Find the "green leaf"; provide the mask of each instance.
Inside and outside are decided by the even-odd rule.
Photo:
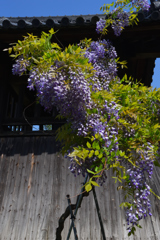
[[[100,147],[98,142],[96,141],[94,141],[92,145],[93,149],[95,149],[100,150]]]
[[[91,145],[88,141],[87,144],[86,144],[88,148],[91,148]]]
[[[117,180],[122,183],[122,182],[119,177],[111,177],[115,179],[115,183],[117,183]]]
[[[92,135],[91,141],[94,141],[95,139]]]
[[[97,142],[96,144],[95,140],[92,145],[92,148],[95,149],[96,149]]]
[[[94,174],[96,174],[96,173],[88,169],[87,168],[87,172]]]
[[[156,167],[160,167],[160,165],[158,161],[156,160],[155,159],[154,164]]]
[[[15,59],[16,55],[12,54],[11,54],[10,57],[14,57]]]
[[[150,189],[150,192],[160,200],[160,196],[159,196],[155,193],[154,193],[152,189]]]
[[[49,31],[49,33],[54,34],[55,34],[55,33],[53,28],[52,27]]]
[[[99,134],[95,134],[95,138],[98,139],[99,138]]]
[[[100,150],[99,142],[98,144],[97,142],[96,149],[99,150]]]
[[[8,48],[8,51],[10,55],[12,51],[12,48]]]
[[[93,156],[94,152],[94,150],[91,150],[88,156],[90,158]]]
[[[123,210],[124,206],[125,208],[129,208],[133,205],[127,202],[123,202],[119,205]]]
[[[96,186],[100,187],[98,183],[94,181],[91,181],[91,183],[95,186]]]
[[[97,156],[99,155],[99,151],[97,149],[95,152],[96,157]]]
[[[97,178],[101,177],[101,175],[94,175],[93,178]]]
[[[99,159],[103,157],[103,154],[101,152],[98,156]]]
[[[119,154],[122,158],[125,154],[125,152],[122,152],[120,149]]]
[[[140,228],[142,228],[142,226],[138,224],[136,226]]]
[[[97,171],[98,173],[99,168],[97,165],[95,168],[96,173]]]
[[[112,158],[115,157],[115,152],[111,152],[111,156]]]
[[[85,189],[87,192],[91,191],[92,187],[91,184],[88,183],[85,187]]]

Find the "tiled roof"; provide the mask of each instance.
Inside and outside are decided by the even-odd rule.
[[[73,15],[71,16],[62,16],[34,17],[0,17],[0,29],[17,28],[21,29],[26,28],[49,27],[48,28],[54,27],[61,28],[59,27],[85,26],[94,25],[100,18],[105,19],[105,15],[101,14],[97,14],[95,15],[81,15],[77,16]],[[160,2],[154,2],[151,4],[151,8],[149,12],[142,12],[140,11],[138,15],[139,21],[158,21],[160,18],[160,10],[159,12],[160,6]]]
[[[105,16],[101,14],[102,15],[90,15],[70,16],[57,16],[55,17],[51,16],[47,17],[16,17],[18,18],[12,17],[7,17],[9,18],[4,17],[0,17],[0,28],[6,29],[11,28],[36,28],[42,26],[44,27],[45,26],[49,28],[52,27],[74,26],[91,25],[95,24],[100,18],[105,18]]]

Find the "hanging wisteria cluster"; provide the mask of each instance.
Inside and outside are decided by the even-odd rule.
[[[24,72],[26,72],[27,68],[30,64],[29,65],[29,61],[25,61],[23,57],[24,56],[20,56],[16,61],[15,65],[14,63],[12,69],[13,76],[14,75],[19,75],[19,76],[23,75]]]
[[[116,36],[120,36],[123,29],[131,24],[133,24],[132,23],[134,16],[133,12],[131,11],[134,9],[145,11],[148,11],[150,7],[149,2],[146,0],[134,0],[132,1],[116,1],[114,5],[114,9],[111,11],[110,12],[110,7],[113,7],[113,5],[105,4],[104,5],[101,9],[103,9],[104,13],[107,14],[106,19],[108,20],[100,19],[97,23],[97,25],[96,30],[98,34],[101,33],[105,33],[105,31],[110,25],[114,32],[114,33]],[[128,9],[130,11],[124,11],[124,9]]]
[[[93,113],[88,115],[85,120],[86,121],[80,122],[77,134],[81,136],[87,137],[89,132],[91,134],[90,135],[94,136],[98,134],[101,139],[102,145],[103,147],[107,148],[107,155],[111,155],[113,151],[115,153],[116,153],[118,149],[118,140],[117,138],[118,134],[118,130],[115,126],[111,126],[109,123],[111,117],[114,117],[118,121],[119,117],[118,113],[119,111],[117,106],[115,102],[111,101],[109,104],[106,100],[105,103],[101,108],[97,108],[97,113]],[[84,176],[85,175],[87,171],[87,169],[92,169],[92,166],[97,159],[97,157],[93,155],[92,156],[86,159],[85,162],[81,159],[78,163],[75,161],[74,157],[70,157],[71,163],[69,169],[73,172],[75,176],[80,174],[81,172]],[[106,177],[106,173],[104,171],[102,175],[99,179],[101,186],[103,182],[105,182]],[[102,121],[102,117],[100,117],[105,115],[107,115],[107,119],[104,120],[106,121]],[[119,157],[117,156],[115,155],[115,157]]]
[[[131,231],[132,227],[132,226],[136,225],[138,221],[142,219],[144,217],[146,219],[147,215],[152,216],[151,209],[151,205],[149,197],[150,193],[150,188],[148,184],[149,180],[152,176],[153,170],[153,161],[152,157],[154,156],[149,156],[149,151],[154,147],[148,141],[148,145],[145,150],[141,151],[140,151],[136,154],[135,158],[137,158],[137,161],[135,162],[136,166],[133,166],[131,163],[128,167],[127,172],[129,175],[129,187],[133,189],[134,194],[134,198],[133,205],[129,208],[128,208],[126,212],[127,220],[127,224],[129,225],[128,230]]]
[[[117,55],[115,49],[110,42],[104,39],[100,41],[96,41],[91,42],[90,47],[86,49],[85,56],[93,66],[95,71],[95,73],[91,80],[92,84],[92,91],[95,91],[108,90],[109,85],[110,81],[116,78],[117,76],[117,65],[116,61]]]
[[[29,72],[28,83],[28,88],[31,90],[36,89],[38,98],[40,103],[46,110],[51,111],[54,106],[56,106],[61,116],[67,119],[66,125],[59,129],[57,138],[62,141],[64,145],[63,149],[65,154],[70,160],[69,170],[76,176],[80,174],[84,175],[89,171],[92,175],[91,180],[86,185],[86,191],[90,191],[93,185],[103,184],[107,178],[105,169],[113,168],[116,175],[114,177],[124,185],[121,189],[125,189],[128,202],[124,203],[129,233],[134,233],[134,227],[139,225],[139,220],[153,214],[151,214],[151,206],[149,198],[150,194],[149,179],[152,177],[153,167],[160,138],[158,120],[160,95],[159,91],[156,92],[136,83],[130,83],[125,76],[121,81],[117,75],[117,67],[118,61],[116,51],[109,40],[101,39],[97,41],[84,41],[78,45],[74,46],[70,46],[63,51],[55,44],[48,43],[54,33],[52,29],[49,34],[43,33],[40,39],[30,36],[21,43],[21,51],[18,44],[14,49],[18,57],[15,64],[13,64],[13,73],[20,76],[27,71]],[[110,14],[108,19],[98,21],[96,29],[97,33],[106,33],[105,30],[110,24],[116,36],[120,35],[125,26],[129,26],[133,18],[131,13],[123,11],[122,6],[126,7],[129,1],[122,1],[123,2],[120,6],[116,2],[116,7]],[[147,0],[139,0],[137,1],[131,1],[130,5],[147,11],[149,7]],[[97,180],[93,181],[94,175]],[[32,45],[32,49],[27,49]],[[46,51],[42,51],[43,46]],[[47,50],[45,46],[49,46]]]
[[[91,101],[89,85],[83,74],[80,69],[75,70],[70,68],[67,70],[62,70],[58,72],[54,77],[51,72],[58,70],[56,66],[51,67],[50,71],[39,74],[36,69],[32,70],[29,75],[28,82],[28,88],[31,89],[36,88],[39,99],[41,105],[44,106],[45,110],[51,110],[55,105],[60,112],[60,114],[66,117],[73,119],[71,120],[77,121],[84,118],[85,113],[84,106],[89,107]],[[69,80],[70,82],[69,88],[65,81]]]

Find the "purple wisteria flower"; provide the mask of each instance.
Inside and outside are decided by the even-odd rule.
[[[13,75],[17,75],[21,76],[25,71],[26,73],[27,68],[29,65],[29,61],[25,60],[24,59],[22,56],[18,57],[18,59],[16,59],[16,63],[14,65],[13,63],[12,70]]]
[[[148,1],[149,0],[133,0],[131,1],[133,5],[137,5],[138,6],[144,11],[148,11],[150,7],[150,5]]]
[[[101,19],[97,22],[96,23],[96,31],[98,34],[102,33],[105,27],[106,20]]]
[[[124,139],[132,138],[135,134],[135,130],[130,127],[119,127],[118,119],[120,118],[120,107],[113,99],[105,100],[99,104],[92,98],[93,94],[97,94],[100,90],[108,94],[111,87],[112,80],[119,82],[117,74],[117,54],[115,49],[109,40],[104,40],[92,41],[90,45],[86,50],[84,55],[88,62],[92,64],[95,73],[90,77],[86,78],[86,74],[81,68],[72,65],[64,68],[64,63],[55,60],[48,71],[40,72],[36,67],[29,72],[28,84],[28,88],[32,90],[36,89],[40,104],[48,111],[51,111],[53,107],[56,107],[61,115],[67,119],[71,126],[71,131],[81,138],[100,136],[102,149],[107,149],[107,154],[104,150],[104,159],[112,158],[113,161],[124,161],[120,159],[118,153],[121,146],[119,142],[118,134],[120,133]],[[153,161],[152,150],[153,146],[148,142],[148,146],[143,147],[137,152],[136,160],[134,165],[129,162],[126,164],[126,168],[128,177],[128,188],[133,191],[132,207],[129,207],[126,211],[126,215],[129,232],[133,226],[137,224],[140,219],[144,218],[148,215],[151,216],[151,206],[149,198],[150,192],[150,188],[147,181],[152,177],[153,167]],[[70,163],[69,170],[76,176],[80,174],[85,175],[88,169],[94,169],[93,166],[96,161],[101,161],[94,155],[85,159],[85,161],[78,159],[78,164],[73,157],[69,157]],[[119,36],[124,28],[129,25],[129,13],[115,9],[112,13],[114,13],[114,20],[111,26],[116,36]],[[24,60],[21,55],[13,66],[12,72],[16,75],[22,75],[27,69],[29,62]],[[148,10],[149,6],[147,0],[133,0],[131,4],[136,4],[144,10]],[[106,20],[101,19],[97,22],[96,33],[102,33],[105,27]],[[104,170],[99,180],[101,185],[106,181],[106,174]],[[76,141],[74,146],[70,146],[68,153],[73,152],[73,147],[78,147]],[[126,159],[125,161],[121,163],[126,163]]]
[[[153,172],[153,161],[149,155],[148,157],[148,152],[151,151],[151,150],[153,146],[148,142],[148,145],[146,149],[147,150],[139,151],[136,155],[137,160],[134,167],[133,165],[128,166],[128,168],[127,172],[129,175],[129,187],[133,189],[134,191],[134,195],[133,206],[127,209],[126,211],[127,223],[129,227],[128,230],[130,230],[133,226],[138,224],[138,221],[142,219],[147,217],[147,215],[151,216],[152,215],[151,210],[151,204],[149,199],[150,193],[150,188],[147,182],[151,177]]]
[[[108,90],[109,85],[110,81],[117,77],[117,64],[115,59],[117,56],[115,49],[112,45],[110,41],[107,41],[103,39],[104,40],[98,41],[93,41],[88,49],[86,50],[85,57],[89,59],[89,62],[93,64],[94,69],[96,70],[95,74],[92,78],[91,84],[92,88],[92,91],[99,91],[103,89]]]
[[[129,26],[129,14],[127,12],[123,12],[124,11],[120,12],[117,12],[116,14],[116,18],[112,24],[111,26],[113,30],[115,35],[118,36],[120,36],[122,31],[125,27]]]

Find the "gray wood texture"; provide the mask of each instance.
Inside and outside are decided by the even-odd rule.
[[[58,151],[58,146],[53,137],[44,137],[13,137],[0,139],[0,240],[56,240],[56,229],[58,226],[58,221],[68,205],[66,195],[70,194],[72,203],[76,202],[76,196],[81,190],[82,183],[85,179],[82,177],[75,178],[68,169],[69,162],[61,156]],[[97,197],[98,199],[107,240],[160,240],[160,202],[156,197],[152,196],[152,208],[153,216],[141,221],[143,228],[136,231],[136,235],[131,237],[127,236],[126,224],[124,211],[119,208],[119,205],[123,199],[122,194],[116,190],[116,186],[110,172],[107,173],[108,179],[102,188],[96,188]],[[89,196],[84,198],[82,202],[81,207],[78,211],[75,222],[79,239],[82,240],[101,240],[102,238],[97,214],[92,191]],[[160,195],[160,169],[156,169],[152,183],[152,187],[155,192]],[[66,239],[68,232],[71,218],[67,218],[62,233],[62,240]],[[73,231],[70,240],[74,239]]]

